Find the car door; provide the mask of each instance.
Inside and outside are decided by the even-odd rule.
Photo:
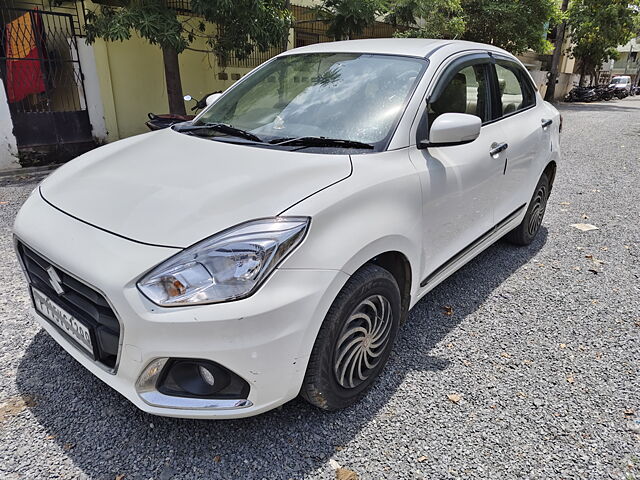
[[[422,286],[426,286],[428,278],[433,276],[455,260],[457,256],[476,241],[491,231],[494,225],[494,214],[495,193],[502,174],[502,151],[491,155],[489,151],[506,142],[501,125],[492,122],[491,78],[491,57],[486,54],[474,54],[453,59],[435,79],[435,87],[428,90],[428,101],[422,106],[417,118],[416,135],[428,130],[429,126],[438,115],[449,112],[476,115],[483,121],[479,137],[470,143],[455,145],[422,148],[418,143],[409,148],[410,159],[419,173],[423,198],[423,257]]]
[[[551,119],[545,116],[546,110],[541,99],[537,95],[528,75],[521,66],[512,60],[505,58],[496,58],[494,69],[498,94],[495,121],[503,129],[508,147],[504,152],[503,174],[499,176],[500,181],[496,191],[495,220],[498,223],[529,202],[538,179],[537,165],[542,164],[551,153]]]

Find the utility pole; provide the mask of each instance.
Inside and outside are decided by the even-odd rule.
[[[550,102],[554,99],[556,83],[558,78],[558,70],[564,41],[566,26],[566,20],[563,19],[562,23],[557,26],[556,36],[551,68],[548,79],[547,88],[545,95],[545,100]],[[568,8],[569,0],[562,0],[561,11],[564,14]]]

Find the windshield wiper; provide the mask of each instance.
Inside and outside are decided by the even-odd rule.
[[[344,148],[367,149],[374,149],[375,147],[370,144],[352,140],[338,139],[315,136],[304,136],[306,137],[288,138],[282,138],[269,141],[270,144],[280,146],[284,145],[310,147],[335,147]]]
[[[256,142],[265,143],[262,139],[248,131],[237,128],[227,124],[219,123],[206,123],[199,125],[177,125],[174,129],[179,132],[190,133],[196,133],[203,130],[213,130],[222,133],[242,138]]]

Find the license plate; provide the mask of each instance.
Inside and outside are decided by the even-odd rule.
[[[93,348],[89,329],[70,314],[60,307],[41,292],[32,287],[33,297],[36,310],[53,323],[59,327],[72,338],[82,347],[93,355]]]

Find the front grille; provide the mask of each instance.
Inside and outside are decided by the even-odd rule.
[[[85,325],[90,331],[94,350],[93,354],[95,360],[112,369],[115,367],[118,353],[120,330],[120,325],[114,312],[102,294],[61,270],[21,243],[17,245],[18,251],[29,278],[30,284],[36,288]],[[46,270],[53,267],[59,276],[64,292],[57,294],[50,282],[50,277]]]

